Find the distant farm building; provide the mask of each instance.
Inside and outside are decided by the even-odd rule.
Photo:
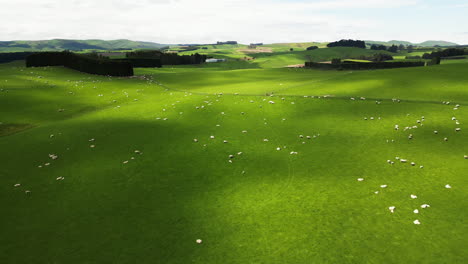
[[[211,59],[206,59],[206,61],[204,62],[209,63],[224,62],[227,60],[225,59],[221,59],[209,58]]]

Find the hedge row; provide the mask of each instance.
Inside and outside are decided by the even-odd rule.
[[[35,53],[36,52],[12,52],[8,53],[0,53],[0,63],[5,63],[17,60],[25,60],[27,56],[28,56]]]
[[[381,62],[359,63],[346,63],[328,64],[324,63],[306,62],[304,66],[308,68],[323,69],[343,69],[347,70],[348,69],[352,70],[369,69],[386,69],[393,68],[412,67],[416,67],[425,66],[425,62]]]
[[[206,55],[201,55],[197,53],[190,55],[179,55],[176,53],[164,53],[160,51],[156,50],[143,50],[139,51],[130,52],[126,53],[126,59],[160,59],[162,65],[172,65],[195,64],[200,64],[206,61],[207,57]]]
[[[99,58],[93,58],[88,56],[75,54],[70,52],[65,51],[63,52],[43,52],[30,55],[26,58],[26,66],[29,67],[56,66],[63,66],[83,72],[93,74],[115,76],[133,76],[133,68],[131,63],[127,61],[122,61]]]

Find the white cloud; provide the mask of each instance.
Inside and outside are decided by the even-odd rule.
[[[318,1],[240,0],[97,0],[0,0],[0,18],[1,40],[22,39],[73,38],[95,38],[110,39],[125,38],[152,41],[163,43],[209,43],[218,40],[237,40],[244,43],[255,42],[320,41],[334,40],[340,38],[375,38],[387,30],[387,22],[368,18],[360,13],[371,12],[386,12],[393,9],[410,8],[417,5],[422,1],[414,0],[344,0]],[[388,35],[386,39],[394,39],[399,37]]]

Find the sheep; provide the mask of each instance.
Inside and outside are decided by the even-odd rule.
[[[425,204],[421,205],[421,208],[426,209],[424,208],[428,208],[431,206],[428,204]]]
[[[418,197],[416,195],[412,194],[409,196],[413,199],[416,199]]]
[[[196,138],[192,140],[196,143],[198,142],[198,139],[197,140]]]
[[[211,137],[210,135],[210,139],[215,139],[215,136],[212,135]]]
[[[229,155],[230,160],[231,159],[235,157],[235,156],[231,154],[232,155]]]
[[[276,150],[279,151],[282,149],[279,147],[277,147]]]
[[[445,188],[450,189],[451,187],[448,183],[447,185],[446,183]]]
[[[289,153],[292,155],[297,155],[299,153],[297,152],[293,151]]]
[[[358,178],[357,181],[361,181],[360,182],[364,180],[364,178]]]
[[[395,125],[394,128],[395,130],[399,130],[399,125]]]
[[[464,159],[468,159],[468,155],[464,155]]]
[[[198,239],[197,238],[196,243],[201,244],[202,242],[202,240],[201,239]]]
[[[416,220],[413,221],[414,224],[419,225],[420,223],[420,221],[416,219]]]
[[[434,131],[434,134],[438,134],[438,131]]]
[[[400,159],[401,164],[402,163],[406,163],[408,161],[405,159]]]
[[[95,145],[90,145],[90,148],[95,148]]]
[[[418,214],[419,212],[418,208],[417,210],[416,208],[414,211],[413,209],[413,213]]]
[[[16,184],[14,184],[14,187],[18,187],[22,185],[19,183]]]
[[[457,132],[461,131],[461,128],[456,128],[455,131]]]
[[[394,213],[394,211],[396,207],[395,206],[391,206],[387,208],[389,209],[391,213]]]
[[[415,166],[416,165],[415,162],[411,162],[411,166]]]
[[[448,138],[446,137],[445,136],[444,141],[448,141]]]
[[[380,185],[381,188],[386,188],[388,186],[386,185]]]

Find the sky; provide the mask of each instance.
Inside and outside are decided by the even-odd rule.
[[[464,0],[317,0],[0,0],[0,40],[38,40],[58,38],[73,39],[127,39],[168,44],[189,43],[212,43],[218,41],[235,40],[241,43],[263,42],[267,43],[290,42],[322,42],[343,39],[354,39],[386,41],[391,40],[404,40],[418,43],[428,40],[444,40],[468,45],[468,1]]]

